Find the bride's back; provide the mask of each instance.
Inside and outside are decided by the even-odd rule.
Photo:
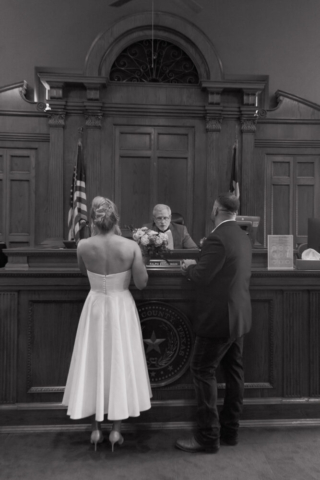
[[[90,272],[106,275],[118,273],[131,269],[135,257],[136,245],[132,240],[128,240],[111,232],[104,235],[97,235],[90,238],[79,243],[78,251],[78,255],[80,254],[87,270],[92,271]]]
[[[119,230],[118,224],[119,218],[116,207],[110,200],[103,197],[95,197],[92,203],[91,216],[93,228],[93,236],[88,239],[80,241],[77,249],[78,261],[81,272],[85,274],[87,270],[93,273],[104,275],[109,275],[124,272],[131,269],[134,282],[137,288],[141,289],[145,287],[147,283],[148,277],[145,266],[143,262],[140,249],[134,241],[126,239],[117,234]]]

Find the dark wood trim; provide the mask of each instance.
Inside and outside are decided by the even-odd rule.
[[[17,312],[18,305],[17,301],[18,297],[16,292],[1,292],[0,295],[0,376],[0,403],[16,403],[16,397],[17,365],[17,354],[18,310]]]
[[[0,131],[0,141],[8,141],[13,142],[17,141],[36,142],[49,142],[50,140],[50,134],[38,133],[1,133]]]

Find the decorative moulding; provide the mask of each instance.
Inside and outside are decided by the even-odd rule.
[[[156,38],[166,40],[180,47],[193,61],[198,71],[200,78],[215,80],[221,80],[223,77],[222,65],[214,46],[208,37],[194,24],[185,18],[180,16],[163,12],[156,12],[154,15],[154,24],[153,28]],[[97,37],[93,43],[87,55],[85,63],[84,74],[91,76],[100,76],[108,77],[110,69],[118,55],[128,46],[142,39],[151,38],[150,11],[128,16],[121,19],[114,24],[107,30]]]
[[[6,92],[10,92],[17,89],[17,99],[20,97],[23,101],[39,112],[44,112],[46,108],[46,104],[42,102],[38,102],[27,99],[28,87],[27,81],[23,80],[23,81],[1,87],[0,88],[0,98],[3,93],[5,97]],[[10,110],[3,110],[4,101],[1,101],[2,110],[1,108],[1,115],[6,113],[9,115],[16,114],[23,115],[27,115],[31,113],[27,112],[18,112]],[[12,107],[14,103],[10,97],[10,107]]]
[[[206,122],[206,128],[207,132],[220,132],[222,127],[222,120],[221,118],[217,118],[207,117]]]
[[[293,121],[297,120],[302,121],[306,121],[317,123],[320,119],[320,105],[314,103],[307,100],[284,91],[278,90],[276,93],[278,104],[275,108],[267,110],[268,114],[268,120],[283,120],[281,119]]]

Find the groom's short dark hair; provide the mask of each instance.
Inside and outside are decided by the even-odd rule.
[[[218,195],[217,200],[217,201],[222,208],[224,210],[233,214],[235,214],[239,211],[240,204],[239,199],[232,193],[228,192],[226,193],[222,193]]]

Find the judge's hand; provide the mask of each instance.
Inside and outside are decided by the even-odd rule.
[[[186,276],[187,274],[187,268],[191,265],[196,264],[196,261],[191,259],[189,260],[183,260],[181,266],[181,271],[182,275]]]

